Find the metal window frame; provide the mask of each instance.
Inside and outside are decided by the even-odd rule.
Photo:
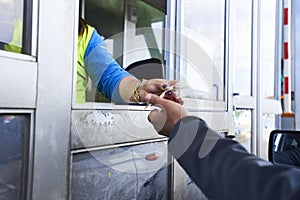
[[[252,50],[253,60],[252,58],[253,69],[252,76],[253,74],[252,83],[252,94],[255,98],[255,104],[252,117],[253,122],[252,126],[253,134],[251,149],[256,156],[262,156],[262,148],[263,126],[263,106],[262,108],[264,98],[262,92],[262,87],[261,83],[262,79],[262,73],[260,65],[260,59],[262,59],[260,55],[261,47],[261,41],[260,43],[261,35],[261,22],[262,2],[258,0],[255,0],[253,6],[253,41]],[[283,3],[277,1],[275,7],[276,16],[275,27],[276,30],[275,35],[275,48],[274,52],[275,56],[275,66],[274,74],[275,78],[274,81],[278,81],[280,74],[281,59],[281,55],[282,51],[280,47],[282,45],[281,41],[282,37],[281,29],[280,27],[282,23],[281,16],[282,18],[282,9]],[[280,86],[275,83],[274,88],[274,92],[275,98],[278,94]]]
[[[1,51],[0,53],[10,54],[12,57],[0,57],[0,64],[1,62],[0,69],[1,73],[0,74],[0,82],[1,102],[0,108],[11,108],[32,109],[36,107],[36,96],[37,90],[36,86],[37,80],[37,63],[29,60],[23,60],[17,58],[33,58],[28,56],[20,54],[9,52]]]
[[[275,83],[274,88],[274,95],[275,99],[280,100],[281,94],[281,76],[282,56],[282,47],[283,35],[282,31],[283,23],[282,16],[283,18],[283,1],[276,1],[276,23],[275,28],[276,32],[275,35],[275,75],[274,79]],[[276,129],[280,129],[281,127],[281,121],[280,116],[276,116],[275,120],[276,128]]]
[[[32,41],[32,20],[31,22],[32,16],[32,12],[33,8],[32,4],[32,0],[24,0],[23,7],[23,31],[22,38],[22,53],[29,55],[31,55],[32,51],[31,47]]]
[[[295,93],[294,100],[294,106],[295,104],[294,111],[295,115],[296,129],[300,129],[300,91],[300,70],[295,68],[300,65],[300,58],[299,54],[300,50],[300,38],[298,32],[299,34],[300,28],[300,12],[299,14],[300,2],[298,1],[292,1],[292,8],[291,13],[292,19],[292,55],[294,59],[292,59],[292,66],[294,69],[294,74],[293,78],[294,84],[294,95]]]
[[[251,93],[255,100],[254,107],[252,111],[252,123],[251,152],[259,156],[260,148],[260,141],[262,129],[262,110],[261,105],[262,101],[260,96],[261,90],[259,87],[260,85],[260,80],[261,78],[259,69],[260,63],[260,21],[261,13],[260,15],[261,10],[260,1],[258,0],[254,0],[252,6],[252,51],[251,49],[252,55],[252,76],[251,80],[252,84]]]
[[[75,25],[78,24],[78,7],[79,3],[78,0],[66,0],[62,2],[61,0],[53,0],[51,1],[39,1],[37,19],[38,17],[38,35],[37,39],[38,47],[38,62],[36,63],[38,66],[37,75],[38,79],[35,85],[36,89],[35,122],[34,157],[32,183],[32,194],[30,199],[44,199],[45,197],[49,199],[67,199],[68,195],[70,151],[70,130],[71,118],[72,96],[72,78],[76,57],[74,49],[78,46],[75,43]]]

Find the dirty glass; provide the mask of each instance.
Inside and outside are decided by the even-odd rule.
[[[26,150],[26,139],[29,133],[29,123],[28,116],[20,115],[1,114],[0,117],[0,175],[0,199],[24,199],[24,194],[22,194],[22,188],[23,184],[22,181],[25,175],[23,168],[25,169],[26,163],[26,158],[23,156],[27,153]]]
[[[241,95],[251,95],[251,87],[252,61],[251,49],[252,41],[252,1],[244,1],[234,0],[230,1],[231,5],[230,16],[230,30],[229,37],[230,35],[229,50],[229,64],[233,71],[233,93]]]
[[[274,98],[275,93],[274,88],[275,82],[274,77],[275,79],[275,45],[276,23],[276,1],[269,0],[261,1],[261,16],[260,23],[261,21],[260,28],[260,67],[262,79],[261,80],[262,92],[263,98]]]
[[[81,15],[85,19],[87,23],[94,27],[97,31],[103,38],[107,47],[108,52],[112,54],[117,63],[122,66],[123,64],[123,44],[124,18],[125,12],[124,5],[124,1],[116,0],[85,0],[81,11]],[[86,92],[86,102],[111,102],[104,95],[97,91],[97,90],[93,85],[90,78]]]
[[[21,53],[22,49],[22,41],[23,29],[22,31],[23,23],[23,4],[24,4],[23,0],[0,0],[0,49],[8,51],[17,53]]]
[[[260,38],[260,59],[259,61],[261,73],[261,86],[262,98],[270,99],[274,99],[275,93],[275,59],[275,45],[276,23],[276,1],[269,0],[261,1]],[[276,116],[273,114],[263,114],[262,118],[263,126],[263,130],[261,138],[261,157],[267,159],[268,157],[268,141],[270,132],[276,128]]]
[[[71,191],[72,199],[141,199],[167,199],[167,176],[168,172],[167,163],[167,146],[166,142],[156,142],[152,143],[130,146],[80,153],[73,154],[72,167],[72,175]]]
[[[247,151],[251,153],[251,144],[252,136],[251,132],[252,116],[252,112],[253,111],[249,110],[238,109],[234,111],[234,118],[235,136],[235,140],[237,140],[243,147],[247,149]]]
[[[104,37],[106,45],[107,45],[109,50],[114,56],[120,65],[122,65],[122,57],[116,55],[122,55],[123,44],[123,38],[121,34],[120,37],[112,37],[119,34],[123,32],[124,28],[124,1],[116,0],[85,0],[84,11],[84,17],[87,22],[91,25],[95,27],[99,34]]]
[[[182,19],[181,22],[182,25],[180,39],[181,37],[181,48],[180,57],[182,62],[180,68],[181,82],[186,83],[193,89],[194,97],[195,98],[220,101],[225,101],[225,78],[224,80],[225,74],[224,50],[225,42],[225,1],[221,0],[204,1],[194,0],[183,0],[181,4],[182,13],[181,14]],[[185,97],[190,97],[190,93]]]

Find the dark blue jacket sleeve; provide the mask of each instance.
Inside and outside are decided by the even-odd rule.
[[[169,150],[192,179],[209,199],[235,200],[236,199],[240,200],[275,199],[300,199],[300,170],[292,167],[275,165],[254,155],[248,153],[238,142],[221,137],[218,133],[210,129],[203,120],[196,117],[186,117],[177,123],[171,132],[168,146]]]

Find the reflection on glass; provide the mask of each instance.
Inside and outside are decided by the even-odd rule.
[[[242,95],[251,95],[251,59],[252,29],[252,1],[246,1],[234,0],[230,2],[231,6],[230,13],[230,31],[229,58],[229,64],[234,70],[233,78],[234,82],[234,91],[232,92]]]
[[[97,29],[98,33],[102,35],[105,39],[106,44],[109,50],[114,56],[120,65],[122,65],[122,60],[116,55],[122,55],[123,43],[123,37],[116,37],[113,39],[110,38],[113,36],[119,34],[123,32],[124,22],[124,1],[116,0],[85,0],[85,7],[84,5],[85,10],[84,11],[85,15],[84,17],[87,21],[89,23]]]
[[[274,82],[275,74],[275,37],[276,29],[275,31],[276,25],[276,1],[269,0],[260,1],[261,6],[260,29],[260,53],[259,68],[261,76],[261,82],[262,98],[274,98],[275,91],[274,90],[275,80]],[[263,114],[263,133],[261,139],[261,157],[267,159],[268,157],[268,138],[271,131],[275,129],[275,115],[267,114]]]
[[[22,45],[22,37],[23,15],[23,0],[15,0],[11,1],[0,1],[0,28],[1,26],[0,33],[0,49],[17,53],[21,53]]]
[[[165,28],[165,16],[166,14],[165,9],[166,5],[166,1],[161,1],[161,3],[146,2],[141,0],[137,0],[136,3],[132,3],[132,2],[127,5],[128,9],[126,25],[126,31],[125,33],[126,37],[124,40],[124,60],[123,64],[124,68],[128,67],[131,64],[138,61],[152,58],[156,58],[162,61],[160,62],[164,64],[164,43],[165,41],[163,28]]]
[[[76,154],[73,155],[72,167],[72,186],[71,191],[72,195],[72,199],[155,199],[167,199],[167,146],[165,142],[156,142],[147,144],[117,148],[105,150]]]
[[[144,35],[145,40],[148,47],[152,47],[148,49],[148,50],[151,56],[151,58],[157,58],[163,61],[163,53],[162,49],[164,49],[164,36],[162,31],[158,31],[154,30],[157,29],[162,30],[165,26],[164,21],[165,23],[165,18],[166,12],[165,14],[166,1],[162,1],[161,6],[157,6],[155,7],[146,3],[142,0],[138,0],[137,2],[138,16],[138,20],[136,25],[137,31],[137,35],[141,33],[139,33],[139,28],[143,28],[145,27],[152,28],[149,30],[152,30],[151,34]]]
[[[239,109],[234,111],[234,116],[235,130],[236,140],[242,144],[247,150],[249,152],[251,152],[251,127],[252,117],[251,115],[252,111],[250,110],[239,110]]]
[[[184,84],[188,84],[194,91],[194,98],[208,99],[224,101],[224,58],[225,24],[225,1],[219,0],[206,1],[192,0],[183,0],[181,5],[183,10],[182,16],[184,16],[182,31],[183,35],[181,39],[181,53],[180,53],[182,65],[180,71],[183,80],[179,80]]]
[[[124,38],[122,33],[124,29],[124,1],[116,0],[84,0],[84,13],[85,13],[84,17],[87,22],[96,28],[97,32],[104,37],[106,46],[108,50],[113,56],[122,67],[123,62],[123,58],[122,54],[123,48],[123,42]],[[86,90],[86,102],[111,102],[104,95],[98,92],[96,88],[92,86],[91,80],[89,78],[88,86]],[[112,36],[119,35],[116,37]]]
[[[0,115],[0,177],[0,199],[21,199],[22,175],[22,167],[24,164],[24,139],[29,130],[29,126],[28,121],[26,116],[12,115]]]
[[[261,78],[262,94],[265,99],[266,98],[274,97],[274,84],[275,84],[274,80],[275,74],[274,76],[275,70],[275,49],[276,17],[276,1],[270,0],[263,0],[265,1],[260,1],[261,5],[261,16],[260,23],[261,21],[260,30],[260,67],[262,79]]]
[[[275,129],[275,115],[273,114],[263,114],[262,121],[263,119],[263,131],[261,139],[261,157],[267,160],[268,158],[268,146],[269,136],[271,132],[271,131]]]
[[[187,193],[186,199],[191,200],[206,200],[208,199],[199,188],[192,179],[188,176],[186,178],[186,185],[187,183],[186,187]]]
[[[283,132],[284,133],[280,133],[274,134],[274,135],[271,141],[272,142],[273,140],[273,149],[272,147],[273,155],[273,162],[278,164],[282,164],[295,166],[300,167],[300,132],[289,133]]]
[[[164,33],[163,29],[165,25],[165,15],[166,1],[161,1],[157,3],[150,1],[147,3],[141,0],[131,1],[107,0],[86,0],[85,3],[84,17],[88,23],[95,27],[97,29],[98,33],[102,35],[107,46],[108,52],[110,52],[119,64],[125,68],[136,62],[155,58],[160,60],[164,65]],[[86,102],[110,102],[106,98],[93,87],[90,79],[88,85],[86,92]],[[107,20],[108,17],[111,20]]]

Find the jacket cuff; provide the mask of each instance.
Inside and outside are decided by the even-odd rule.
[[[177,159],[185,153],[192,144],[195,139],[197,135],[199,127],[200,128],[207,128],[206,123],[201,119],[197,117],[193,116],[183,117],[180,121],[179,120],[173,128],[169,136],[168,146],[169,150],[176,159]],[[205,135],[206,134],[203,134],[203,139]]]
[[[199,158],[203,158],[209,154],[221,136],[219,133],[211,129],[207,126],[206,122],[199,118],[194,116],[189,116],[184,118],[183,118],[178,122],[176,124],[172,130],[170,134],[168,145],[169,150],[173,155],[177,159],[183,155],[189,153],[197,154]]]

